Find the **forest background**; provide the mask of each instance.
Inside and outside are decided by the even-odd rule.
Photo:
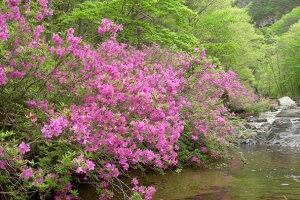
[[[150,186],[139,186],[136,177],[129,183],[122,182],[119,176],[129,176],[128,169],[157,170],[162,172],[170,167],[180,169],[187,165],[208,166],[212,161],[228,158],[236,134],[248,134],[238,128],[239,120],[232,120],[235,112],[259,112],[269,106],[260,102],[259,98],[277,98],[288,95],[297,101],[300,95],[299,35],[300,1],[264,0],[236,0],[113,0],[109,1],[59,0],[6,0],[1,2],[0,23],[0,91],[0,107],[1,145],[0,150],[1,196],[10,199],[39,198],[74,199],[79,195],[76,186],[85,183],[96,187],[101,199],[111,199],[114,190],[124,191],[126,197],[150,199],[156,189]]]

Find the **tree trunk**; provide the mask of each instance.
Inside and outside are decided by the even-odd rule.
[[[85,20],[81,19],[79,20],[78,35],[79,36],[81,36],[83,40],[84,36],[84,21]]]

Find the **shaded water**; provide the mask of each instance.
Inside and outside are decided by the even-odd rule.
[[[157,191],[153,199],[156,200],[229,200],[253,200],[258,199],[271,200],[282,199],[295,200],[300,199],[300,150],[295,148],[262,146],[242,146],[238,151],[243,152],[244,156],[247,160],[248,164],[243,163],[240,156],[236,156],[235,159],[231,160],[228,167],[220,169],[207,170],[195,169],[184,169],[181,173],[167,171],[165,175],[161,175],[157,173],[149,173],[139,178],[141,183],[147,185],[152,185],[156,187]],[[91,192],[85,190],[86,196],[81,199],[86,200],[98,199],[92,196]]]
[[[245,146],[240,149],[249,163],[240,168],[236,168],[226,172],[226,173],[234,175],[234,180],[230,192],[232,195],[232,199],[245,199],[249,200],[256,199],[286,199],[293,200],[300,199],[300,150],[296,148],[284,147],[256,146]]]

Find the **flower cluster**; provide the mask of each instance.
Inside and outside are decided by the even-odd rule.
[[[8,182],[13,181],[18,174],[20,180],[9,189],[25,188],[29,191],[39,192],[41,195],[56,194],[56,199],[69,198],[73,188],[71,184],[72,177],[76,176],[78,180],[93,182],[101,192],[100,198],[107,199],[112,197],[108,185],[133,166],[149,166],[162,169],[177,165],[178,161],[185,162],[190,157],[192,162],[201,163],[203,159],[202,155],[208,155],[212,157],[221,157],[231,145],[230,137],[234,135],[234,126],[227,121],[228,110],[219,102],[225,92],[233,98],[240,94],[249,95],[235,78],[235,74],[218,69],[206,61],[204,49],[197,57],[182,53],[172,53],[156,44],[139,50],[125,44],[117,43],[116,34],[122,27],[107,19],[102,19],[102,26],[98,28],[99,34],[113,33],[111,37],[96,48],[84,43],[80,37],[74,36],[74,29],[69,29],[65,38],[57,34],[53,34],[51,43],[47,44],[44,38],[45,25],[39,25],[31,29],[26,19],[31,14],[30,9],[37,7],[35,19],[40,22],[46,15],[51,15],[52,11],[47,9],[47,0],[41,0],[37,2],[29,1],[23,8],[18,0],[5,0],[8,11],[0,10],[0,44],[7,49],[7,54],[3,55],[6,59],[0,62],[0,87],[6,89],[0,95],[4,103],[0,103],[0,115],[5,115],[0,125],[4,124],[18,134],[8,133],[0,145],[0,174],[15,173],[8,176]],[[152,187],[138,186],[138,181],[133,179],[133,190],[143,195],[145,199],[151,199],[156,189]],[[186,140],[196,146],[183,158],[179,156],[184,150]],[[10,30],[17,30],[10,33],[7,28],[9,20]],[[25,196],[24,191],[15,190]],[[8,170],[7,165],[16,170]],[[14,137],[13,142],[9,137]],[[12,147],[18,146],[17,150]]]

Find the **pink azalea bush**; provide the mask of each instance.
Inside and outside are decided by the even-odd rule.
[[[233,71],[225,72],[222,68],[218,68],[205,60],[204,53],[202,50],[201,54],[202,60],[198,62],[197,58],[193,58],[193,61],[189,67],[186,78],[188,83],[182,93],[186,100],[191,104],[183,108],[182,115],[186,124],[184,130],[181,135],[179,142],[182,151],[179,151],[180,160],[189,160],[200,165],[205,166],[209,161],[222,159],[228,157],[228,150],[233,146],[233,142],[237,133],[236,126],[237,128],[240,122],[231,119],[235,117],[235,113],[230,113],[227,107],[224,106],[224,95],[228,94],[230,102],[234,100],[245,103],[255,102],[255,95],[249,91],[235,79],[236,75]]]
[[[195,56],[173,53],[156,45],[138,50],[125,44],[121,44],[116,41],[116,33],[122,29],[122,25],[117,25],[105,18],[98,30],[99,34],[110,34],[110,38],[94,48],[90,45],[83,42],[82,38],[74,36],[74,29],[68,29],[66,38],[54,33],[50,44],[45,41],[45,25],[33,26],[33,22],[42,21],[45,16],[52,15],[53,11],[47,9],[47,0],[33,1],[27,0],[24,6],[20,0],[6,0],[1,3],[0,18],[0,43],[2,59],[0,65],[0,125],[1,129],[0,158],[0,183],[2,191],[8,191],[4,194],[14,199],[22,199],[35,196],[53,197],[57,199],[75,199],[78,195],[75,185],[84,182],[91,183],[98,188],[100,199],[110,199],[113,195],[111,189],[120,175],[127,174],[128,170],[147,166],[164,170],[184,162],[204,163],[213,158],[224,158],[232,144],[235,132],[233,123],[227,119],[230,114],[220,100],[225,91],[232,99],[241,94],[249,96],[244,87],[236,81],[234,72],[227,73],[206,62],[204,50],[200,55]],[[133,178],[132,185],[120,184],[118,188],[130,189],[145,199],[151,199],[156,190],[152,186],[139,186],[137,180]],[[29,12],[34,8],[36,12]]]

